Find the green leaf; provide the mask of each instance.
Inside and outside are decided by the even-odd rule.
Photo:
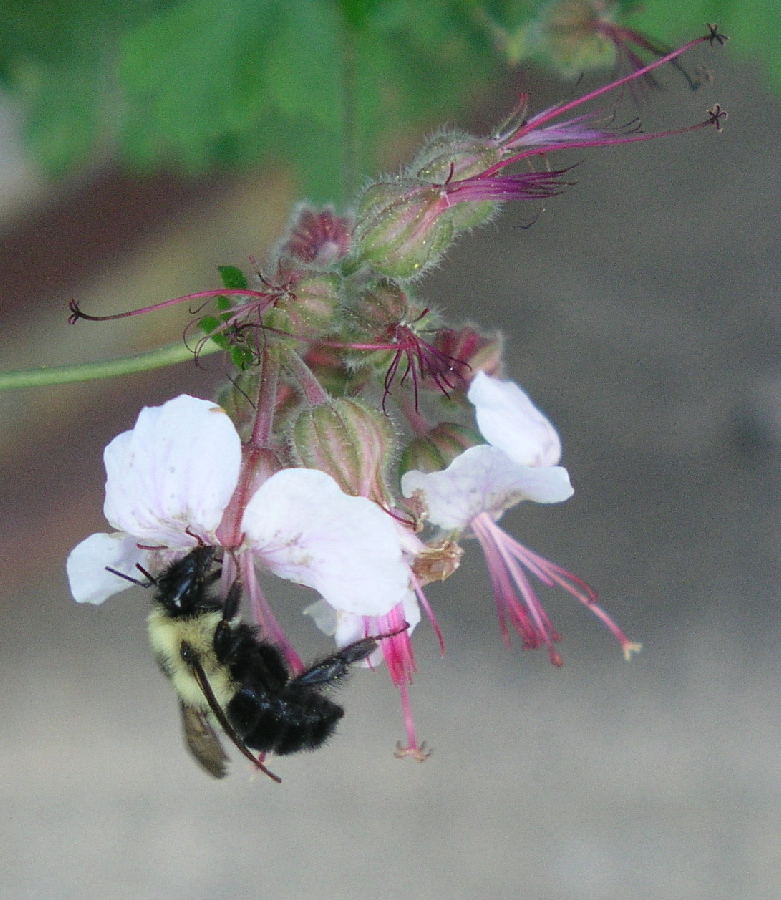
[[[247,279],[242,270],[237,267],[229,265],[218,266],[218,271],[224,287],[227,289],[248,289],[248,284]],[[221,296],[219,299],[228,299]]]

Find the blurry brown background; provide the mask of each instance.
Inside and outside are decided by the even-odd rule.
[[[490,227],[463,240],[419,291],[458,321],[473,319],[507,333],[510,371],[559,426],[577,495],[561,507],[521,508],[505,518],[508,531],[599,587],[604,604],[645,651],[629,665],[603,627],[565,595],[543,596],[563,635],[564,669],[551,668],[545,655],[502,649],[482,560],[473,546],[458,577],[430,592],[449,648],[443,661],[425,624],[415,634],[420,670],[412,695],[420,733],[436,750],[424,766],[392,758],[402,731],[398,702],[383,674],[357,673],[342,695],[349,712],[337,738],[319,753],[274,764],[284,784],[251,778],[240,759],[225,782],[212,782],[189,760],[180,737],[175,697],[150,660],[143,624],[149,598],[137,589],[99,608],[78,607],[69,599],[63,568],[67,550],[102,523],[102,448],[115,433],[131,426],[139,409],[185,390],[207,397],[223,370],[220,360],[111,381],[2,394],[0,717],[0,898],[69,900],[342,897],[573,900],[757,900],[778,898],[781,879],[781,714],[779,598],[781,591],[781,318],[779,249],[781,109],[758,76],[724,60],[716,84],[693,96],[681,87],[641,100],[647,128],[696,121],[716,98],[731,112],[726,130],[582,155],[574,186],[526,230],[535,210],[516,204]],[[105,169],[63,187],[44,184],[19,163],[10,137],[3,145],[1,359],[4,368],[98,359],[174,340],[187,322],[183,309],[120,325],[65,324],[67,300],[76,296],[86,310],[120,310],[219,285],[214,267],[261,255],[282,226],[291,189],[282,174],[187,183],[164,176],[143,183]],[[329,647],[298,614],[302,597],[275,593],[295,642],[313,657]],[[555,97],[554,87],[539,86],[535,108]]]

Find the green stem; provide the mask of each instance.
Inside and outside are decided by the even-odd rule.
[[[194,352],[180,341],[149,352],[112,360],[66,366],[43,367],[36,369],[17,370],[0,374],[0,391],[22,388],[64,384],[101,379],[147,371],[194,359]],[[198,350],[198,357],[219,353],[221,349],[210,341]]]

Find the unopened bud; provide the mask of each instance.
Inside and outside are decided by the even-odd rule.
[[[295,337],[305,339],[319,336],[332,329],[336,310],[339,303],[339,281],[338,276],[330,274],[307,275],[294,276],[287,291],[264,316],[264,325]]]
[[[354,234],[354,253],[356,265],[367,263],[377,272],[393,278],[407,279],[416,277],[439,260],[451,242],[453,235],[451,216],[447,215],[449,204],[445,193],[437,187],[421,186],[417,181],[399,179],[395,182],[380,182],[369,187],[361,199]]]
[[[383,280],[361,296],[360,307],[360,318],[368,324],[380,328],[408,320],[410,311],[409,297],[396,282],[389,280]]]
[[[388,505],[389,495],[385,475],[387,466],[394,449],[394,437],[392,428],[386,416],[353,399],[337,398],[330,402],[301,412],[294,423],[291,435],[292,449],[297,460],[302,466],[321,470],[332,476],[347,494],[367,497],[382,505]]]
[[[305,355],[304,360],[306,364],[328,395],[332,397],[341,397],[347,395],[356,395],[366,386],[372,375],[371,370],[365,367],[357,369],[347,364],[342,350],[321,344],[315,343]]]
[[[278,252],[283,257],[291,257],[295,260],[322,268],[327,266],[346,255],[350,247],[351,237],[349,220],[339,216],[330,208],[315,210],[302,206],[296,212],[287,238]]]
[[[558,0],[546,8],[540,21],[532,25],[532,31],[542,51],[562,74],[569,76],[581,73],[585,70],[613,65],[616,55],[616,43],[610,36],[610,29],[603,26],[610,22],[610,17],[618,8],[618,4],[606,3],[602,0]]]
[[[468,381],[480,370],[493,377],[501,377],[503,373],[503,340],[500,332],[490,335],[484,334],[471,327],[467,326],[460,329],[442,329],[438,332],[435,343],[436,348],[447,356],[460,362],[466,370]]]
[[[439,185],[480,175],[500,161],[502,157],[502,150],[494,141],[477,138],[464,132],[449,132],[435,135],[427,140],[410,166],[410,173],[420,181]]]

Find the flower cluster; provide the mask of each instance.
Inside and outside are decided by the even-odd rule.
[[[154,576],[198,546],[212,547],[222,559],[222,591],[239,584],[265,639],[279,646],[293,674],[305,668],[275,616],[258,577],[265,572],[312,589],[317,598],[305,611],[341,648],[365,637],[382,636],[366,665],[384,663],[401,693],[407,736],[399,754],[425,758],[410,711],[409,686],[416,668],[411,636],[424,613],[445,646],[424,586],[454,575],[462,561],[464,540],[475,537],[485,555],[503,639],[516,632],[525,648],[546,647],[550,660],[559,666],[556,629],[540,603],[531,579],[563,588],[594,613],[616,637],[627,659],[637,649],[597,602],[595,592],[580,579],[512,539],[498,524],[503,512],[523,501],[559,504],[574,493],[554,427],[517,385],[503,377],[502,339],[469,326],[454,329],[413,293],[413,280],[442,257],[459,233],[489,219],[504,200],[544,198],[566,187],[567,168],[507,172],[508,166],[546,157],[555,150],[627,143],[658,136],[603,128],[593,112],[566,118],[577,106],[644,76],[697,44],[722,38],[712,27],[710,34],[585,97],[526,118],[524,101],[510,120],[488,139],[453,132],[434,136],[402,175],[378,180],[364,191],[351,216],[301,207],[265,272],[248,276],[231,266],[221,270],[225,287],[186,298],[216,299],[215,313],[201,318],[196,353],[213,343],[230,353],[238,371],[214,403],[185,395],[141,412],[133,429],[117,436],[104,451],[107,476],[104,515],[114,531],[90,536],[72,551],[66,564],[74,598],[95,604],[124,589],[139,570]],[[719,123],[724,112],[714,107],[705,121],[670,134]],[[73,319],[90,318],[73,305]]]

